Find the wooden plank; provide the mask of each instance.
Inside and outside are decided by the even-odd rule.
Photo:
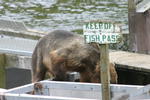
[[[141,53],[148,54],[150,54],[149,51],[150,53],[150,47],[149,42],[150,44],[149,37],[150,37],[149,30],[150,25],[149,22],[146,22],[150,19],[149,14],[149,12],[148,11],[144,13],[137,13],[136,11],[135,4],[135,0],[129,0],[128,3],[128,11],[129,15],[128,13],[129,17],[128,15],[129,25],[129,29],[130,35],[129,33],[130,45],[130,51]]]
[[[21,55],[28,56],[32,56],[32,52],[27,51],[19,50],[12,49],[0,48],[0,53],[13,54]]]
[[[51,96],[43,96],[35,95],[21,94],[14,94],[6,93],[2,95],[0,95],[1,100],[95,100],[95,99],[81,98],[75,98],[65,97]]]
[[[68,90],[83,91],[81,90],[88,91],[95,91],[99,92],[101,89],[101,84],[92,83],[88,83],[72,82],[67,82],[57,81],[53,81],[43,80],[45,81],[40,81],[41,84],[47,88],[60,89],[60,90],[63,89]],[[114,84],[110,84],[112,92],[113,91],[115,91],[120,92],[124,90],[125,89],[138,89],[143,87],[144,86],[130,85],[124,85]],[[33,89],[33,85],[35,84],[32,83],[27,85],[22,86],[7,90],[7,93],[24,93],[29,91]]]
[[[0,89],[0,93],[6,92],[8,90],[1,88]]]
[[[5,87],[6,83],[5,84],[6,80],[5,77],[6,79],[5,74],[6,76],[5,71],[5,66],[6,62],[5,59],[5,55],[4,54],[0,54],[0,88],[5,88],[6,86]]]
[[[135,16],[135,20],[134,18],[135,22],[135,35],[134,33],[136,44],[136,48],[137,50],[135,52],[147,54],[148,52],[148,44],[149,46],[148,40],[149,42],[146,29],[146,23],[145,19],[146,21],[145,14],[143,13],[139,14],[141,13],[137,13]]]
[[[141,99],[145,98],[144,99],[148,98],[146,99],[150,98],[150,85],[146,85],[148,86],[145,86],[142,88],[137,89],[137,91],[130,94],[130,100],[134,100],[133,99],[135,100],[136,99],[140,99],[143,98]]]
[[[146,13],[146,27],[147,41],[147,50],[148,48],[147,53],[150,54],[150,11],[149,9]]]
[[[137,51],[136,41],[136,37],[135,36],[136,32],[135,29],[136,31],[135,22],[136,22],[135,17],[136,11],[135,13],[136,7],[136,6],[134,2],[134,0],[128,0],[128,14],[129,28],[129,34],[130,32],[129,37],[129,43],[130,41],[129,45],[130,43],[129,47],[130,51]]]
[[[33,90],[33,83],[32,83],[30,84],[29,84],[22,86],[11,89],[7,90],[7,93],[25,93]]]
[[[100,88],[101,84],[83,83],[68,82],[50,81],[41,81],[41,83],[44,87],[45,88],[49,88],[49,93],[51,93],[47,96],[45,95],[39,96],[41,95],[34,95],[24,94],[28,91],[25,90],[25,88],[32,89],[31,85],[33,86],[33,84],[29,84],[24,86],[19,87],[9,90],[4,93],[1,93],[0,96],[1,100],[37,100],[82,100],[103,100],[99,97],[99,92]],[[150,98],[149,92],[150,88],[150,85],[144,87],[144,86],[127,85],[123,85],[111,84],[111,92],[113,95],[113,96],[112,100],[122,100],[124,96],[127,99],[131,100],[136,99],[136,100],[140,99],[141,100]],[[91,88],[90,93],[88,90]],[[98,88],[99,88],[97,91],[94,90]],[[93,88],[94,87],[96,88]]]
[[[150,98],[150,85],[148,85],[141,88],[137,88],[139,89],[133,91],[132,89],[130,92],[122,94],[117,95],[116,97],[111,100],[149,100]]]
[[[116,64],[120,65],[124,65],[120,67],[122,68],[129,69],[146,72],[148,72],[149,74],[150,70],[150,61],[149,63],[150,59],[150,55],[142,54],[128,52],[122,51],[115,51],[117,52],[113,51],[115,52],[110,52],[110,61],[112,61]]]
[[[101,94],[100,96],[101,88],[101,84],[85,83],[71,82],[67,82],[51,81],[41,81],[40,83],[42,84],[43,88],[44,97],[46,95],[49,95],[47,94],[48,92],[50,97],[51,96],[65,97],[76,98],[84,98],[93,99],[97,99],[101,100]],[[110,86],[111,88],[112,98],[114,98],[119,95],[129,94],[132,93],[138,89],[143,88],[143,86],[139,86],[125,85],[117,85],[111,84]],[[29,84],[24,86],[19,87],[9,90],[6,92],[5,93],[21,94],[25,94],[27,92],[31,91],[33,88],[33,84]],[[46,92],[46,94],[44,93]]]
[[[150,0],[143,0],[143,1],[136,5],[136,12],[138,12],[142,13],[150,9]]]

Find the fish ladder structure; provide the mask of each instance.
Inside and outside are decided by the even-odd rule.
[[[101,88],[101,84],[82,83],[68,82],[60,82],[50,81],[45,80],[38,83],[41,84],[42,88],[35,91],[35,84],[29,84],[25,85],[18,87],[6,90],[5,89],[0,89],[0,100],[37,100],[35,99],[44,100],[101,100],[101,94],[100,96]],[[26,69],[31,70],[31,57],[33,50],[34,49],[38,39],[43,36],[44,36],[44,32],[32,31],[28,29],[23,25],[25,24],[21,24],[16,23],[17,26],[17,24],[23,27],[22,30],[17,30],[17,28],[14,29],[13,27],[5,25],[6,28],[1,28],[0,31],[1,36],[0,39],[0,57],[1,61],[0,65],[0,69],[4,69],[5,70],[0,70],[0,74],[2,71],[4,74],[7,68],[7,65],[13,66],[14,61],[15,62],[14,67],[16,67],[20,69]],[[132,70],[149,74],[150,72],[150,55],[143,54],[133,53],[122,51],[110,51],[110,58],[116,65],[118,70],[119,69]],[[111,91],[111,96],[112,100],[120,100],[120,98],[124,98],[124,100],[129,100],[138,99],[142,100],[150,98],[150,86],[148,85],[143,86],[133,85],[112,85],[111,83],[110,87]],[[0,80],[1,78],[4,83],[5,84],[6,80],[7,80],[5,76],[0,76]],[[10,57],[9,54],[17,56],[19,58],[16,58],[13,56]],[[9,22],[14,24],[15,22],[8,21],[9,24]],[[14,60],[9,62],[10,58],[12,60]],[[139,58],[137,59],[135,61],[135,58]],[[122,78],[124,77],[119,76]],[[6,87],[3,85],[4,88]],[[5,21],[2,22],[5,23]],[[20,64],[15,64],[18,63]]]

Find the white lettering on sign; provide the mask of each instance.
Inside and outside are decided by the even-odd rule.
[[[120,28],[115,24],[108,22],[88,22],[90,23],[86,23],[83,27],[84,30],[89,31],[95,31],[98,32],[96,31],[103,32],[111,33],[114,32],[120,32]]]
[[[119,32],[121,31],[119,26],[117,26],[117,25],[110,22],[87,22],[83,27],[85,41],[86,43],[95,42],[102,44],[113,43],[117,43],[121,36],[121,34]]]

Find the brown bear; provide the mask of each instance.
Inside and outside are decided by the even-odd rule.
[[[94,77],[95,81],[95,82],[99,82],[95,80],[99,79],[95,77],[97,63],[99,62],[100,58],[100,52],[98,48],[95,45],[91,44],[86,44],[84,41],[84,37],[80,36],[81,35],[74,34],[71,32],[66,31],[62,30],[56,30],[52,32],[51,32],[45,36],[40,39],[36,46],[32,56],[32,82],[36,82],[44,79],[45,75],[45,74],[47,71],[51,73],[53,76],[55,81],[66,81],[66,73],[69,72],[79,72],[80,74],[80,81],[83,82],[92,82]]]
[[[109,68],[110,72],[109,70],[110,74],[110,83],[112,83],[116,84],[118,81],[118,76],[115,68],[115,64],[111,62],[110,64],[109,62]],[[93,83],[97,83],[101,82],[100,75],[101,70],[99,69],[102,67],[97,66],[95,70],[95,75],[94,73],[91,81]]]

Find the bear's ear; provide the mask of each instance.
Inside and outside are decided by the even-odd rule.
[[[60,50],[55,50],[50,52],[50,57],[53,64],[60,63],[62,63],[66,61],[67,57],[67,53],[63,51],[65,50],[62,49],[58,49]]]

